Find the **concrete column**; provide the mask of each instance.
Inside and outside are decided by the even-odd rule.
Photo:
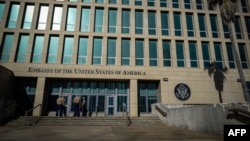
[[[130,91],[129,96],[130,94],[129,98],[130,100],[129,99],[130,103],[130,116],[133,117],[137,117],[138,115],[138,101],[137,86],[137,80],[130,80]]]
[[[43,103],[43,99],[45,84],[45,80],[47,79],[43,78],[38,78],[37,81],[35,98],[34,102],[34,106],[39,105],[37,104],[41,104]],[[41,110],[41,108],[36,108],[35,110],[34,108],[33,115],[34,116],[40,116]]]

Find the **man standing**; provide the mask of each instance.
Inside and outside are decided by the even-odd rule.
[[[60,95],[59,95],[56,101],[57,106],[56,109],[56,116],[60,116],[58,115],[62,116],[62,105],[63,107],[62,103],[63,105],[63,100],[64,100],[62,96]]]
[[[86,105],[86,101],[85,97],[83,97],[82,102],[82,116],[86,116],[87,110]]]
[[[80,116],[80,112],[79,107],[80,109],[79,105],[80,107],[80,98],[78,94],[74,97],[73,101],[74,107],[74,118],[76,116]]]

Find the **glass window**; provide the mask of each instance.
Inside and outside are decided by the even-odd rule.
[[[22,28],[25,29],[31,29],[32,22],[34,9],[34,5],[26,5],[25,11],[24,20],[22,24]]]
[[[49,42],[49,47],[47,59],[47,63],[56,63],[57,61],[58,48],[59,44],[59,36],[52,35],[51,37],[50,35]]]
[[[92,1],[90,0],[82,0],[82,2],[86,3],[90,3]]]
[[[122,39],[121,48],[121,57],[122,61],[121,59],[121,65],[130,65],[130,39]]]
[[[226,43],[226,46],[228,58],[229,64],[229,68],[235,68],[235,64],[234,57],[232,49],[232,47],[231,43]]]
[[[135,44],[135,54],[136,64],[135,62],[136,66],[143,66],[144,64],[144,41],[139,39],[136,39]]]
[[[214,44],[214,48],[215,54],[216,64],[217,68],[223,68],[223,59],[221,49],[221,43],[215,42]]]
[[[185,9],[192,9],[192,5],[190,0],[184,0],[184,5]]]
[[[62,14],[63,8],[60,6],[55,6],[54,8],[53,19],[52,26],[52,30],[60,30],[61,24]]]
[[[180,67],[184,67],[185,66],[185,62],[184,57],[185,59],[184,54],[184,48],[183,41],[176,41],[176,50],[177,62],[177,66]]]
[[[192,41],[191,41],[189,41],[189,48],[190,62],[190,66],[193,67],[198,67],[197,51],[196,42]]]
[[[104,19],[103,13],[104,15],[103,9],[96,9],[95,12],[95,23],[94,32],[102,32],[103,30],[103,19],[104,21],[103,17]]]
[[[135,33],[138,34],[143,34],[143,27],[144,29],[143,24],[143,11],[135,11]]]
[[[124,82],[119,82],[117,83],[117,87],[118,91],[117,89],[118,92],[116,93],[121,94],[128,94],[128,83]]]
[[[67,20],[66,31],[74,31],[75,29],[76,16],[77,10],[75,7],[68,7]]]
[[[196,7],[198,10],[202,10],[203,9],[203,5],[202,0],[196,0]]]
[[[129,5],[130,4],[129,1],[131,0],[122,0],[122,4],[125,5]]]
[[[142,5],[142,0],[135,0],[135,5],[140,6]]]
[[[172,0],[172,7],[175,8],[180,8],[179,5],[179,0]]]
[[[168,0],[160,0],[160,7],[168,7]]]
[[[62,93],[71,93],[72,83],[72,82],[67,81],[63,81],[62,84]]]
[[[10,55],[13,43],[14,35],[15,34],[6,33],[8,34],[4,34],[3,42],[2,45],[3,45],[0,51],[1,51],[1,62],[8,62],[9,60]]]
[[[149,35],[156,35],[156,12],[154,11],[149,11],[148,14],[148,31]]]
[[[169,17],[167,12],[161,12],[161,26],[162,30],[160,31],[162,31],[162,35],[169,35],[169,21],[168,17]]]
[[[241,23],[240,18],[241,17],[237,16],[235,18],[235,23],[234,21],[235,25],[234,23],[235,27],[236,35],[237,39],[242,39],[243,38],[242,31]]]
[[[18,47],[15,61],[18,62],[25,62],[26,58],[27,51],[29,42],[29,35],[23,34],[21,34],[19,38]]]
[[[64,39],[64,43],[63,58],[62,63],[65,64],[71,64],[73,51],[74,43],[74,37],[65,37]]]
[[[240,43],[238,44],[239,50],[239,54],[241,61],[242,67],[243,69],[247,69],[248,67],[248,61],[246,60],[248,60],[247,56],[246,52],[247,53],[245,46],[245,44]]]
[[[218,38],[219,36],[218,28],[217,21],[217,16],[215,15],[210,15],[211,26],[212,32],[212,37],[214,38]]]
[[[71,2],[78,2],[78,0],[68,0]]]
[[[195,35],[194,25],[193,18],[193,14],[189,13],[186,13],[186,17],[187,31],[187,35],[190,37],[194,37]]]
[[[108,82],[107,85],[107,93],[110,94],[115,94],[116,92],[116,83],[112,82]],[[104,82],[104,84],[105,84],[105,83]]]
[[[88,44],[88,38],[86,37],[80,37],[79,39],[78,54],[78,64],[87,64],[87,58]]]
[[[250,25],[249,27],[250,23],[250,16],[246,16],[245,18],[245,22],[248,36],[249,40],[250,38]]]
[[[35,35],[35,38],[33,46],[33,52],[32,59],[32,63],[41,63],[42,59],[42,55],[44,40],[44,35]]]
[[[109,4],[116,4],[117,2],[117,0],[109,0]]]
[[[250,25],[249,27],[250,23],[250,16],[246,16],[245,19],[246,27],[247,31],[248,39],[250,39]]]
[[[228,26],[223,22],[223,26],[224,34],[224,38],[230,38]]]
[[[158,83],[156,82],[139,82],[138,84],[139,90],[138,94],[139,94],[138,98],[139,98],[138,100],[139,112],[151,112],[151,104],[157,103],[157,98],[158,92],[157,94],[158,88]]]
[[[109,17],[108,26],[108,32],[111,33],[116,33],[117,19],[117,10],[113,9],[109,9],[109,15],[108,19]]]
[[[180,67],[184,67],[185,66],[185,62],[184,57],[185,59],[184,54],[184,48],[183,41],[176,41],[176,50],[177,62],[177,66]]]
[[[181,19],[181,14],[179,13],[174,13],[174,21],[175,35],[178,36],[182,36],[182,32]]]
[[[206,25],[205,16],[204,14],[198,14],[199,27],[200,33],[200,37],[207,37]]]
[[[108,40],[107,55],[107,65],[115,65],[116,61],[115,63],[116,57],[116,39],[110,38]]]
[[[128,10],[122,10],[122,33],[129,33],[130,25],[130,11]]]
[[[148,7],[149,6],[155,6],[155,0],[147,0]]]
[[[5,4],[4,3],[0,3],[0,21],[2,21],[3,14],[4,12]]]
[[[102,38],[94,38],[93,49],[92,65],[93,64],[101,64],[102,50]]]
[[[246,13],[249,12],[249,5],[248,0],[241,0],[242,10],[242,11]]]
[[[128,106],[127,100],[127,96],[118,96],[117,99],[117,112],[126,112],[128,107],[127,104]],[[126,109],[123,109],[123,104],[127,105],[126,106]]]
[[[171,42],[169,41],[164,41],[162,42],[163,52],[163,65],[166,66],[171,66]]]
[[[202,42],[201,44],[202,50],[203,60],[204,68],[206,68],[210,67],[210,58],[209,43],[207,42]]]
[[[11,4],[11,8],[10,13],[8,19],[8,23],[7,27],[10,28],[16,28],[17,21],[19,12],[20,6],[19,4]]]
[[[157,66],[158,65],[157,50],[157,41],[155,40],[149,40],[149,65],[152,66]]]
[[[40,5],[39,18],[37,26],[37,29],[43,30],[46,29],[46,26],[48,14],[49,7],[44,5],[42,5],[41,7]]]
[[[87,32],[89,31],[90,21],[90,8],[88,8],[84,7],[83,9],[82,7],[81,20],[81,26],[80,31]]]
[[[250,97],[250,82],[246,82],[248,93]]]
[[[107,86],[110,86],[108,82],[107,84],[104,82],[99,82],[98,85],[99,83],[98,87],[99,91],[98,93],[102,94],[106,94],[107,93],[107,89],[109,89],[111,88]]]
[[[96,3],[104,3],[104,0],[96,0]]]

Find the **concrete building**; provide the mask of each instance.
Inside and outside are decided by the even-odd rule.
[[[219,103],[219,95],[213,80],[204,69],[208,67],[210,62],[215,60],[218,67],[228,67],[229,71],[225,74],[226,78],[222,95],[223,102],[238,102],[245,101],[241,85],[238,81],[239,77],[230,42],[228,28],[223,24],[218,7],[214,9],[209,9],[206,0],[21,0],[0,0],[0,62],[2,66],[12,71],[15,77],[16,83],[14,88],[17,99],[24,109],[42,103],[42,110],[36,109],[32,115],[39,115],[40,111],[43,115],[55,116],[56,102],[57,95],[63,95],[67,102],[67,113],[70,117],[73,111],[72,100],[77,94],[87,99],[87,109],[91,112],[98,112],[98,116],[122,116],[125,106],[130,116],[145,116],[151,114],[151,104],[155,103],[172,104],[210,104]],[[235,22],[233,29],[245,77],[250,91],[250,66],[249,62],[250,50],[250,4],[248,0],[238,0]],[[23,95],[29,97],[23,99]]]

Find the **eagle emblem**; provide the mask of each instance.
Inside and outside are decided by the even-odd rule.
[[[176,85],[175,90],[175,94],[178,99],[183,100],[187,100],[190,96],[191,92],[189,87],[185,84],[183,83],[178,83],[180,84]]]

